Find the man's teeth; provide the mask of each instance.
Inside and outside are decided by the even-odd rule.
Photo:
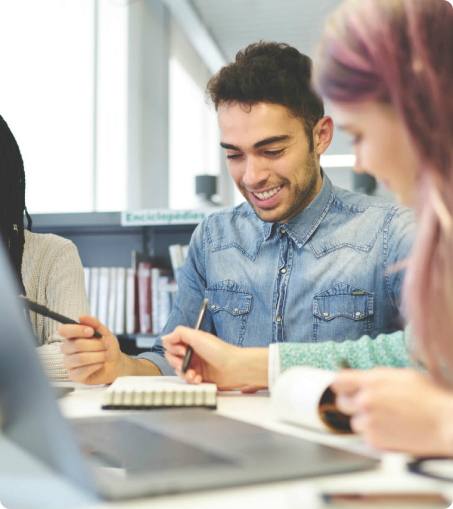
[[[269,199],[271,197],[277,193],[282,187],[283,186],[278,186],[280,187],[277,187],[268,192],[260,193],[253,193],[258,199],[263,200]]]

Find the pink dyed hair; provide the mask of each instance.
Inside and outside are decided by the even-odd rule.
[[[374,100],[392,104],[403,120],[419,156],[417,210],[418,228],[413,255],[405,278],[404,299],[413,331],[424,362],[435,378],[445,385],[453,387],[453,7],[445,0],[346,0],[331,18],[324,32],[315,68],[315,86],[323,96],[335,102],[347,103]]]

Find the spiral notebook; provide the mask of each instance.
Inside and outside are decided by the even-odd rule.
[[[104,409],[140,409],[163,408],[204,407],[212,409],[217,408],[217,385],[210,383],[203,383],[199,385],[189,385],[185,381],[174,376],[128,376],[117,378],[113,383],[104,393],[102,407]]]

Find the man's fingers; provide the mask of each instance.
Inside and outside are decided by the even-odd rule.
[[[80,352],[94,352],[103,351],[107,350],[104,340],[94,339],[71,339],[65,341],[62,345],[60,349],[63,354],[68,355]]]
[[[83,366],[94,365],[92,364],[103,363],[108,359],[109,353],[107,350],[102,352],[89,352],[77,353],[70,355],[65,356],[63,362],[65,366],[68,370],[76,368]]]

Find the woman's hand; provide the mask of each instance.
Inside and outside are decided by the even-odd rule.
[[[83,315],[79,317],[81,325],[69,324],[60,326],[58,333],[66,339],[61,348],[64,358],[63,363],[68,371],[68,375],[71,380],[82,383],[92,385],[111,383],[120,375],[121,358],[125,355],[121,353],[117,339],[105,325],[101,324],[97,318]],[[93,337],[94,329],[104,336],[100,339]]]
[[[250,348],[246,349],[231,345],[211,334],[179,325],[174,331],[162,338],[163,345],[166,350],[165,357],[171,366],[175,368],[175,372],[189,383],[215,382],[220,390],[227,390],[242,387],[248,392],[253,392],[259,388],[267,387],[267,349]],[[187,346],[191,346],[193,350],[190,366],[186,373],[182,374],[183,359],[187,351]]]
[[[332,389],[337,395],[337,405],[340,411],[352,416],[351,424],[354,431],[363,435],[366,442],[374,448],[408,453],[417,456],[453,456],[453,393],[439,386],[430,378],[414,370],[402,369],[377,368],[369,371],[346,370],[341,372],[332,385]]]

